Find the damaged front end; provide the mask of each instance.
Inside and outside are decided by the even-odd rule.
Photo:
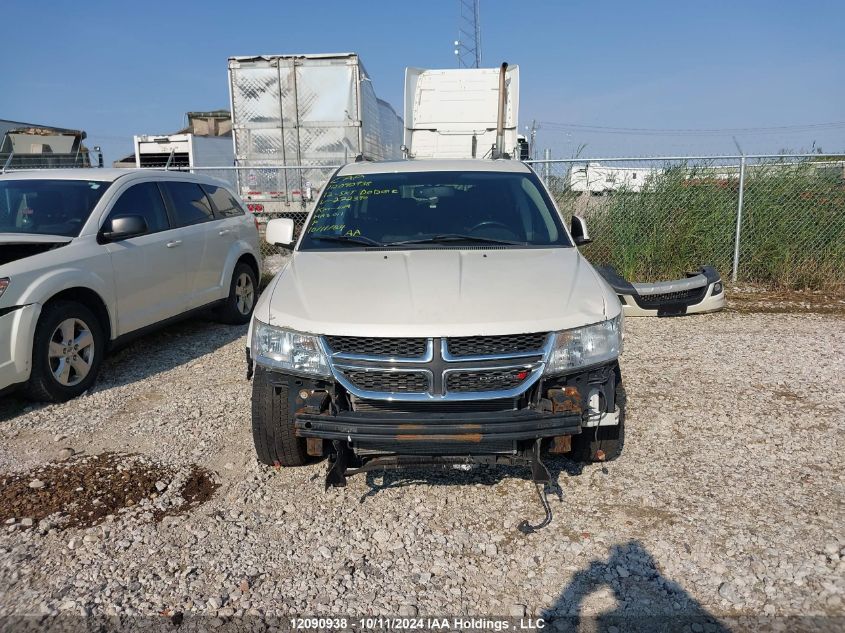
[[[578,448],[578,434],[592,434],[596,426],[618,424],[620,411],[617,395],[620,378],[618,363],[614,361],[603,365],[555,376],[542,377],[523,393],[513,397],[433,403],[359,398],[338,382],[272,372],[260,372],[259,379],[270,379],[275,389],[286,392],[296,436],[305,443],[308,455],[328,458],[327,486],[345,486],[346,477],[367,471],[421,466],[458,467],[475,464],[494,465],[522,465],[530,468],[533,480],[544,483],[551,479],[541,460],[541,454],[562,455]]]
[[[19,237],[7,237],[0,234],[0,266],[46,252],[66,245],[71,239],[62,240],[57,238],[51,238],[45,239],[42,237],[26,239]]]

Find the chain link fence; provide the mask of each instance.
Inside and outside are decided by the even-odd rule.
[[[651,281],[678,277],[705,264],[714,265],[726,279],[778,288],[843,290],[845,275],[845,156],[802,155],[798,156],[769,156],[681,157],[638,159],[569,159],[531,162],[533,167],[548,186],[567,220],[575,213],[587,219],[593,241],[582,250],[593,263],[614,266],[623,276],[634,281]]]
[[[295,226],[295,237],[298,237],[310,212],[323,188],[339,165],[315,166],[283,166],[262,165],[258,166],[214,167],[194,167],[191,171],[222,180],[228,184],[240,195],[248,210],[252,212],[258,221],[265,266],[272,273],[280,268],[287,254],[285,250],[269,244],[263,239],[266,223],[273,218],[292,218]]]
[[[586,218],[593,240],[582,251],[594,264],[611,265],[632,282],[676,278],[707,263],[716,267],[725,279],[769,287],[845,291],[845,155],[780,155],[776,156],[751,156],[572,159],[528,161],[548,186],[567,222],[574,213]],[[297,236],[321,191],[338,165],[300,167],[262,165],[256,166],[179,168],[217,178],[231,185],[258,220],[262,233],[269,219],[288,217],[294,219]],[[277,270],[287,253],[262,241],[262,251],[270,271]],[[46,161],[37,167],[58,167]]]

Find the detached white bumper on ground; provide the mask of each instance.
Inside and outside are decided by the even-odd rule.
[[[649,283],[631,283],[618,274],[614,268],[607,266],[596,266],[596,270],[600,273],[617,294],[622,304],[624,316],[678,316],[690,314],[714,312],[723,309],[726,304],[724,288],[720,275],[713,267],[705,266],[681,279]]]

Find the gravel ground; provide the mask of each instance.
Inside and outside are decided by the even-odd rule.
[[[518,468],[464,472],[410,471],[352,477],[348,488],[323,492],[324,463],[296,469],[271,470],[255,463],[250,430],[250,385],[244,378],[244,330],[193,320],[143,339],[107,360],[94,393],[63,405],[37,406],[10,397],[0,401],[0,472],[9,475],[75,453],[136,453],[183,473],[195,464],[212,471],[220,486],[203,506],[156,521],[140,511],[114,516],[91,528],[23,528],[21,516],[0,531],[0,615],[25,614],[267,614],[487,614],[559,617],[569,614],[733,616],[845,615],[845,467],[845,322],[840,315],[725,313],[677,319],[628,319],[623,371],[628,393],[628,439],[621,459],[610,464],[580,467],[564,459],[550,463],[557,484],[552,491],[553,524],[526,536],[515,528],[524,518],[537,523],[543,513],[527,473]]]

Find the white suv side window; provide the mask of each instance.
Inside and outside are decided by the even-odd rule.
[[[203,185],[204,190],[213,203],[219,216],[224,218],[241,216],[246,215],[239,202],[224,188],[211,185]]]
[[[161,184],[170,197],[173,207],[175,224],[179,227],[188,226],[214,220],[214,214],[210,203],[204,191],[198,184],[189,182],[176,182],[166,181]]]
[[[152,182],[147,182],[134,185],[120,195],[109,214],[109,220],[132,215],[143,217],[146,222],[149,234],[170,229],[170,223],[161,193],[156,183]]]

